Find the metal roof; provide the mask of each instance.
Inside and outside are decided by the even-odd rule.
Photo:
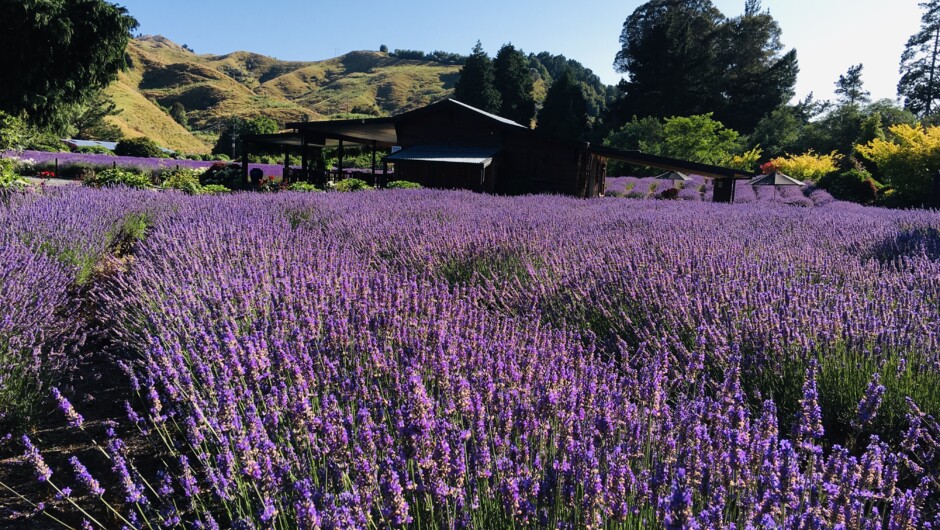
[[[494,156],[498,153],[499,149],[471,147],[445,146],[415,146],[392,154],[382,159],[388,162],[405,161],[419,161],[458,164],[480,165],[486,167],[490,165]]]
[[[72,139],[63,139],[62,141],[67,144],[72,145],[76,147],[102,147],[113,151],[117,147],[117,142],[97,141],[84,140]]]
[[[804,182],[795,179],[778,171],[766,175],[760,176],[749,182],[750,186],[807,186]]]

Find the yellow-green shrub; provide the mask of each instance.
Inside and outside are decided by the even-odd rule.
[[[758,147],[754,148],[741,154],[732,156],[727,163],[730,168],[746,171],[754,171],[757,167],[757,163],[762,155],[762,150]]]
[[[772,159],[769,164],[765,164],[762,168],[769,168],[777,170],[797,179],[814,182],[825,176],[838,170],[842,155],[834,151],[829,154],[818,154],[810,150],[805,153],[798,155],[789,154]]]
[[[876,139],[864,145],[855,146],[861,156],[875,164],[885,179],[898,193],[915,202],[922,202],[930,193],[933,176],[940,168],[940,126],[925,127],[900,124],[889,128],[890,134],[888,139]]]

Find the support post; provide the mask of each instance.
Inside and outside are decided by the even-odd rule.
[[[719,178],[715,179],[714,184],[713,202],[720,203],[733,203],[734,185],[734,179],[726,177],[724,178]]]
[[[301,177],[305,182],[309,182],[309,178],[308,155],[308,146],[307,139],[306,135],[302,135],[301,146]]]
[[[250,187],[249,175],[248,156],[249,150],[247,141],[244,141],[242,147],[242,154],[241,152],[242,160],[242,179],[243,185],[246,189]]]
[[[377,145],[376,141],[372,141],[371,162],[371,171],[373,183],[372,181],[372,185],[376,187],[380,187],[377,179],[376,170],[376,149]]]
[[[284,182],[290,183],[290,179],[291,177],[290,173],[289,160],[290,148],[287,146],[285,146],[285,153],[283,174],[282,174]]]
[[[338,165],[339,179],[343,180],[345,176],[343,171],[344,169],[344,141],[340,138],[338,148]]]

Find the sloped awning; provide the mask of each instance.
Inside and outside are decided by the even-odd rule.
[[[489,166],[498,152],[499,148],[460,147],[448,146],[413,146],[387,156],[382,160],[393,163],[399,161],[417,161],[456,164],[477,165],[485,168]]]
[[[806,183],[793,178],[778,171],[758,177],[748,183],[752,186],[806,186]]]

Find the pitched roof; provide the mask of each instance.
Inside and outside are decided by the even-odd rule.
[[[464,103],[452,98],[447,98],[440,103],[449,102],[457,105],[477,113],[486,117],[500,122],[507,125],[528,129],[528,127],[508,119],[482,110]]]

